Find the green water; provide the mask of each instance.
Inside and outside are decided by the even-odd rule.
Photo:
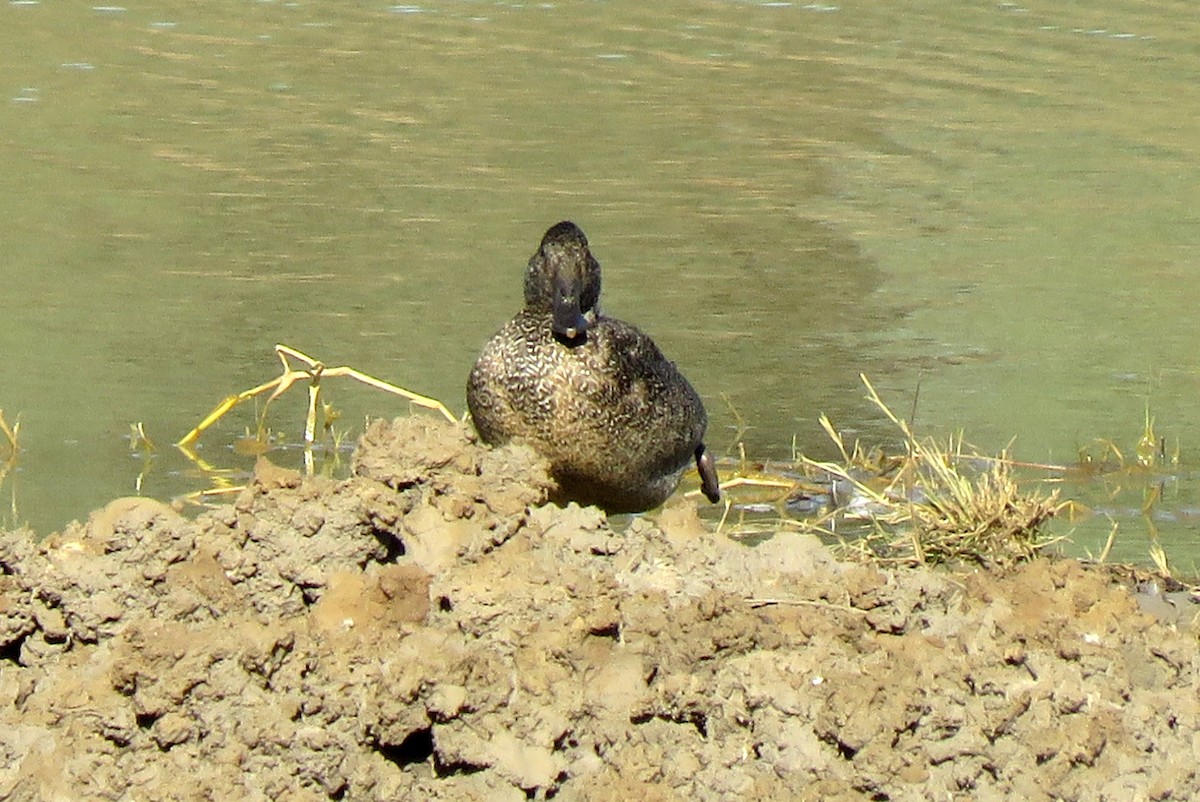
[[[831,453],[815,419],[825,411],[844,429],[877,443],[894,435],[862,396],[861,371],[906,415],[916,399],[917,428],[935,435],[962,429],[973,443],[1029,460],[1069,462],[1094,437],[1134,446],[1148,403],[1158,432],[1188,460],[1200,442],[1196,368],[1200,173],[1200,22],[1187,3],[659,3],[618,2],[540,3],[437,2],[417,6],[305,3],[4,3],[0,9],[0,406],[10,421],[20,412],[23,454],[0,488],[1,520],[48,531],[115,496],[140,491],[166,498],[206,484],[170,446],[222,397],[272,378],[277,341],[436,397],[461,412],[464,380],[480,344],[518,308],[521,269],[547,225],[567,217],[584,227],[605,270],[605,309],[650,331],[709,402],[713,449],[730,454],[740,424],[750,453],[766,457]],[[1195,483],[1187,468],[1171,469],[1154,524],[1168,552],[1186,564],[1200,554]],[[1144,557],[1148,525],[1132,500],[1082,488],[1123,526],[1117,554]],[[328,387],[352,431],[366,414],[397,415],[408,405],[332,379]],[[229,445],[253,419],[249,406],[204,436],[202,457],[237,472],[250,464]],[[159,447],[150,467],[128,451],[129,424],[140,421]],[[272,426],[299,439],[299,391],[272,415]],[[1110,526],[1096,515],[1075,533],[1081,548],[1094,548]]]

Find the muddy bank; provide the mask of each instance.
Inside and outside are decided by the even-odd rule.
[[[24,532],[0,535],[0,799],[560,799],[564,800],[875,799],[1182,800],[1200,796],[1200,652],[1191,616],[1169,625],[1143,614],[1127,588],[1074,561],[1039,561],[1004,575],[888,571],[838,563],[813,539],[785,534],[751,549],[712,533],[683,501],[616,534],[596,510],[539,506],[548,485],[542,465],[523,449],[481,449],[461,428],[420,417],[373,425],[362,440],[349,481],[310,479],[264,465],[235,503],[187,520],[154,501],[123,499],[37,545]]]

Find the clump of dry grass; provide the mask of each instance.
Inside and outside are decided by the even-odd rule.
[[[17,466],[21,450],[19,435],[20,431],[20,415],[10,427],[5,417],[4,412],[0,409],[0,456],[0,485],[4,484],[10,474]],[[15,488],[11,491],[10,514],[10,525],[18,521],[17,497]]]
[[[942,444],[915,436],[906,421],[896,416],[880,398],[866,376],[862,377],[871,401],[898,427],[904,438],[906,453],[883,465],[877,457],[868,462],[876,472],[870,479],[861,450],[847,451],[843,439],[824,415],[820,421],[842,454],[843,464],[811,461],[804,457],[803,463],[834,478],[835,483],[850,487],[851,503],[841,508],[847,517],[866,518],[872,525],[866,534],[852,539],[841,537],[841,550],[848,556],[874,560],[907,563],[972,563],[989,567],[1003,567],[1032,558],[1058,539],[1044,536],[1042,526],[1062,508],[1057,491],[1048,494],[1020,489],[1013,475],[1013,464],[1004,456],[986,457],[965,448],[961,437]]]

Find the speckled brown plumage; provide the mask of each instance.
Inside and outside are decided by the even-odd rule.
[[[531,445],[548,459],[564,498],[597,504],[613,512],[641,511],[659,505],[676,487],[681,473],[694,458],[699,466],[706,496],[715,501],[718,496],[716,471],[702,441],[707,422],[706,412],[694,389],[649,337],[631,325],[599,313],[600,266],[590,253],[585,235],[574,223],[564,222],[550,228],[528,265],[525,283],[525,307],[486,344],[471,373],[467,389],[468,406],[479,434],[493,445],[518,439]]]

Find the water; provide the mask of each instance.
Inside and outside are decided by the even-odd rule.
[[[1186,3],[825,4],[731,2],[642,4],[619,2],[559,4],[460,2],[368,6],[251,2],[200,11],[191,4],[8,3],[0,6],[0,271],[0,406],[10,420],[20,412],[23,454],[1,488],[5,520],[48,531],[115,496],[138,490],[165,498],[203,485],[194,467],[169,447],[223,396],[265,382],[278,371],[270,348],[278,341],[463,407],[463,382],[479,346],[519,305],[521,268],[547,226],[567,217],[584,226],[605,269],[605,309],[650,331],[709,402],[713,449],[730,454],[739,428],[751,454],[831,453],[815,420],[820,412],[870,441],[894,436],[862,396],[861,371],[906,415],[915,406],[918,429],[936,435],[962,429],[978,446],[1034,461],[1070,462],[1095,437],[1133,446],[1147,410],[1186,466],[1169,471],[1157,535],[1185,563],[1200,551],[1188,457],[1197,442],[1195,330],[1187,318],[1197,299],[1200,84],[1194,50],[1200,27]],[[352,431],[366,414],[398,415],[407,405],[333,378],[326,385]],[[250,405],[201,439],[203,459],[236,472],[249,466],[229,445],[253,419]],[[1122,523],[1117,555],[1144,558],[1147,526],[1134,503],[1093,501]],[[292,441],[299,438],[301,390],[272,413],[271,425]],[[139,421],[159,446],[150,466],[129,451],[129,425]],[[1096,548],[1110,526],[1095,515],[1075,532],[1080,548]]]

